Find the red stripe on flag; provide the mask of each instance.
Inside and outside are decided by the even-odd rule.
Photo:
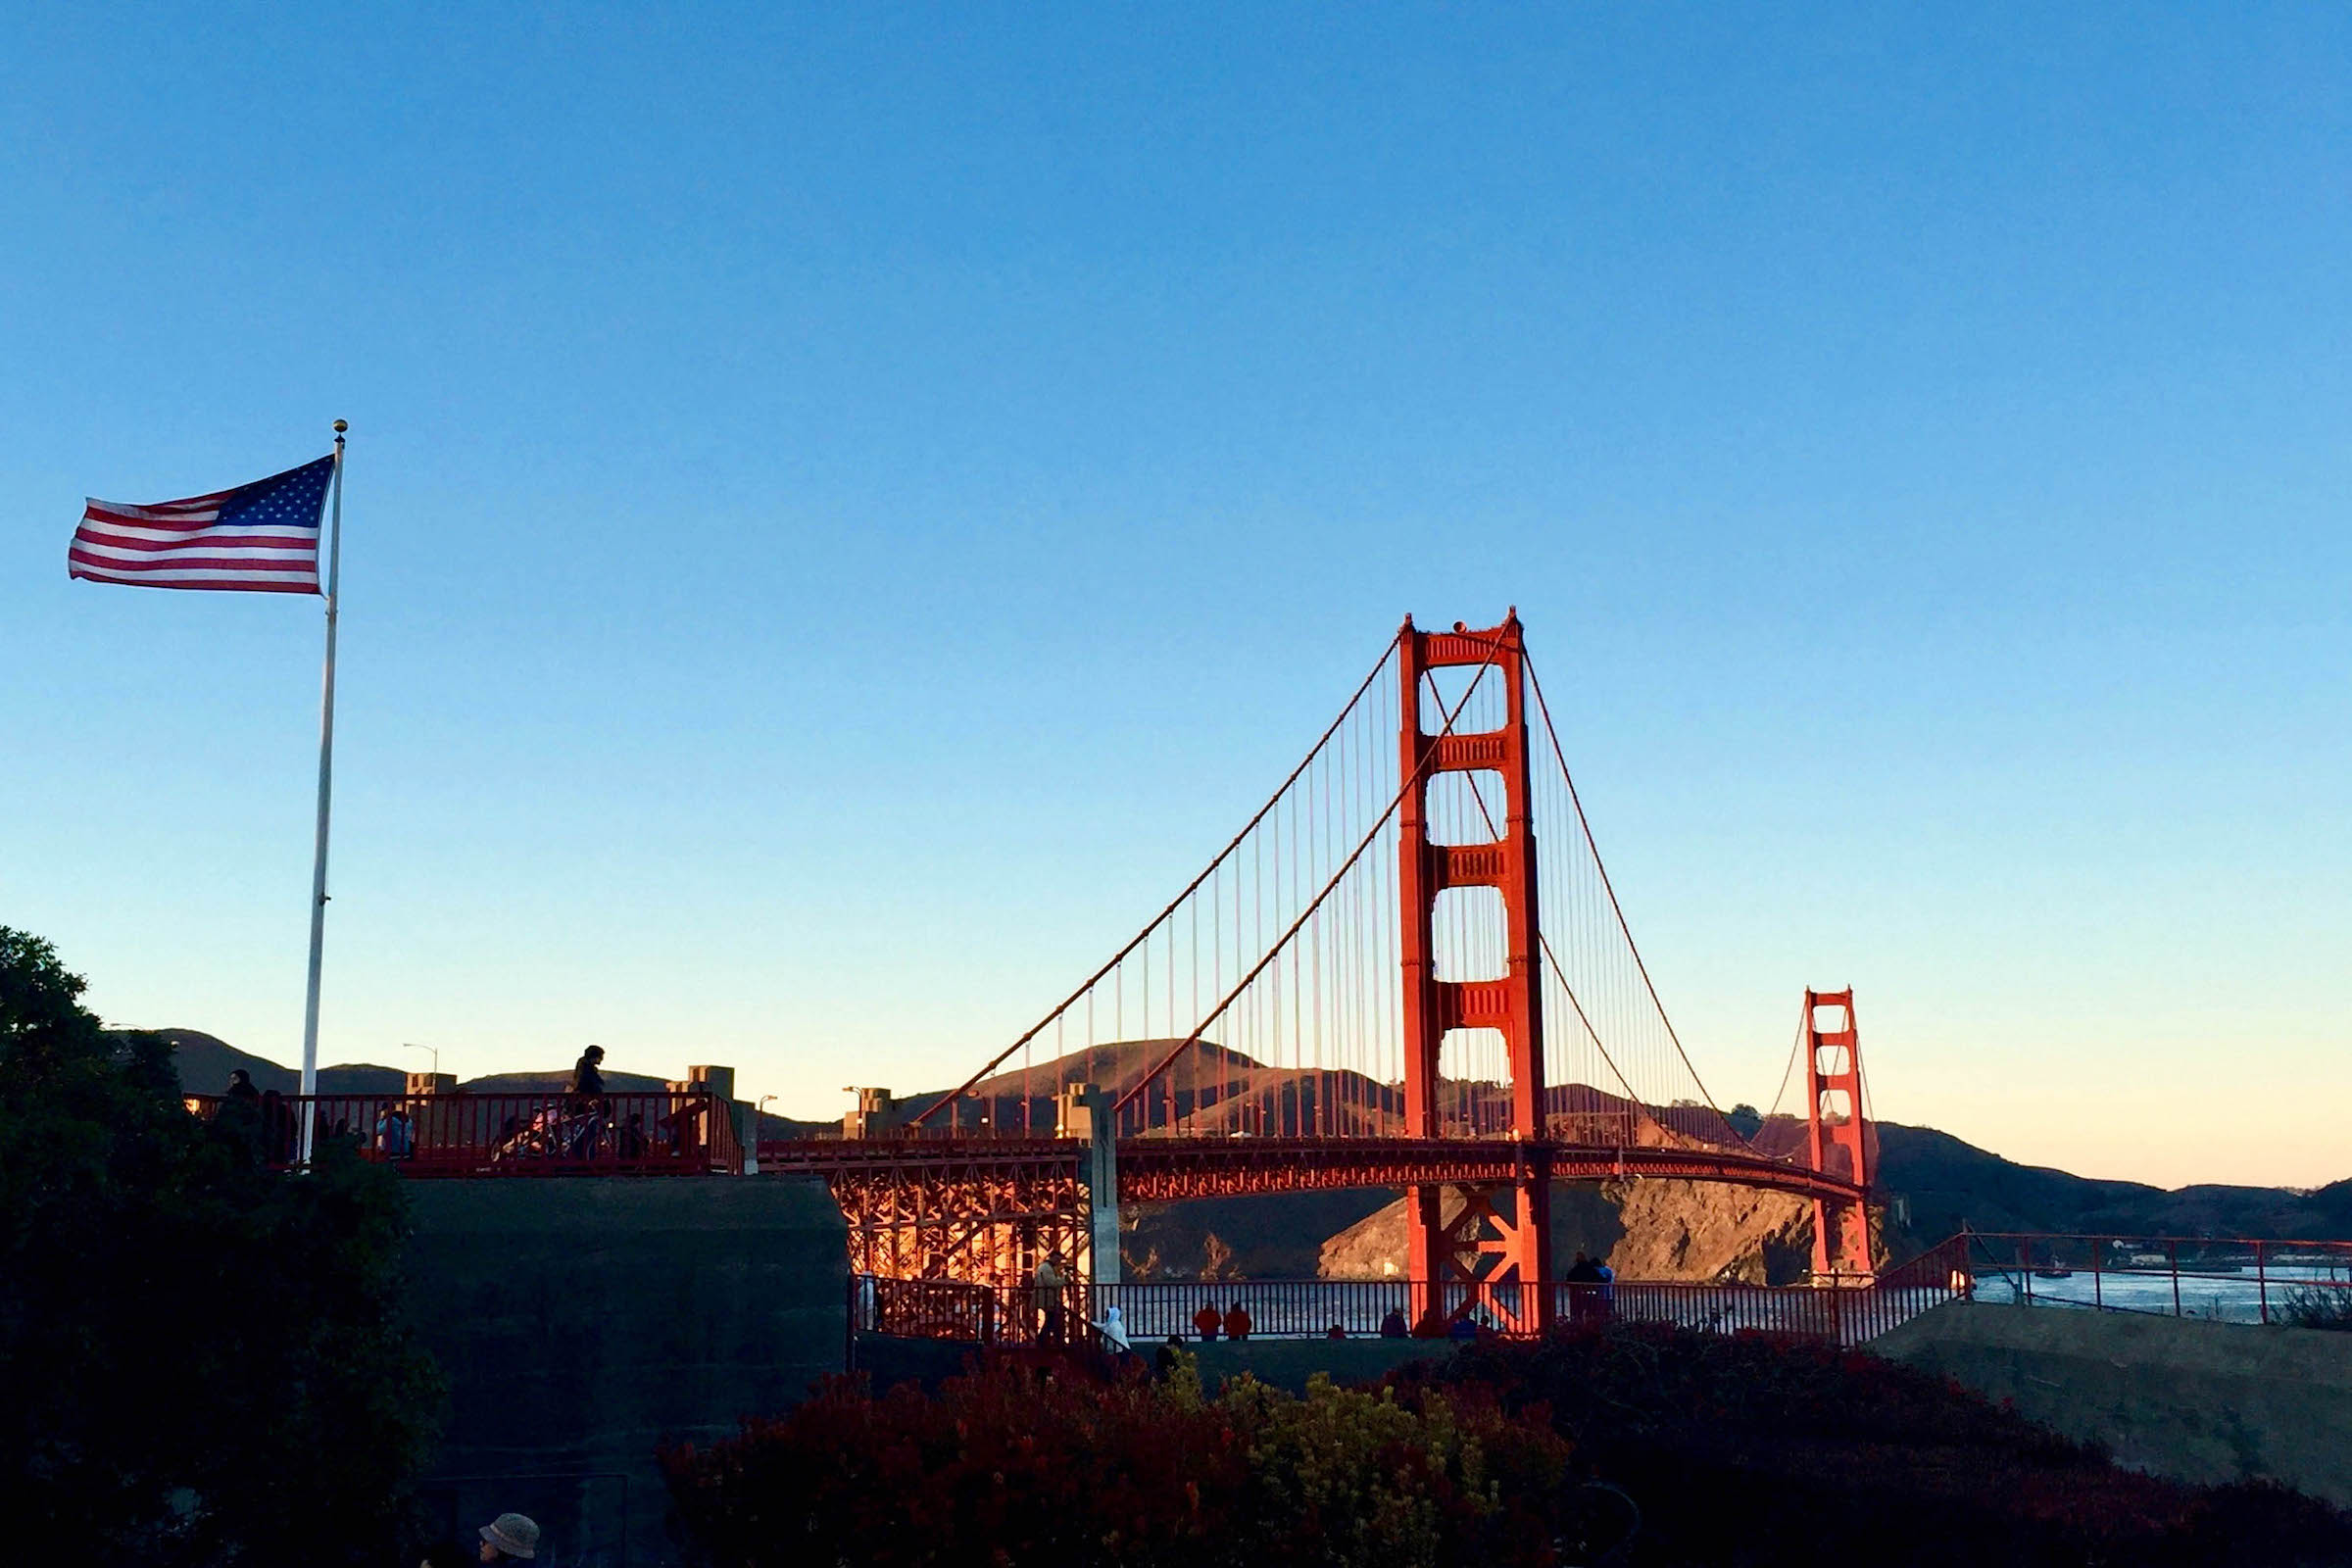
[[[245,591],[316,594],[319,592],[315,579],[308,583],[252,579],[219,579],[176,581],[159,577],[118,574],[74,567],[70,570],[70,577],[117,583],[122,585],[193,590]]]
[[[176,530],[195,530],[214,525],[219,514],[217,508],[183,515],[160,514],[135,509],[106,509],[93,505],[85,509],[84,521],[124,526]]]
[[[70,552],[70,562],[125,573],[137,574],[191,569],[247,570],[258,572],[301,572],[317,575],[316,560],[280,560],[192,556],[175,556],[154,561],[124,562],[97,556],[76,548]]]
[[[168,552],[194,549],[236,547],[249,548],[302,549],[315,555],[318,537],[314,530],[296,534],[217,530],[179,539],[144,539],[104,532],[86,526],[76,531],[74,543],[104,546],[108,548],[149,552]]]

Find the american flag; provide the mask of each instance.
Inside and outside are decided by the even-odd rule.
[[[146,505],[125,505],[90,499],[70,550],[71,578],[178,589],[318,593],[318,555],[321,515],[336,459],[329,456],[252,483],[209,495]]]

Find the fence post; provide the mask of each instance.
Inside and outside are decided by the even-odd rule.
[[[2103,1239],[2093,1238],[2091,1255],[2094,1289],[2094,1310],[2103,1310],[2103,1294],[2101,1268],[2101,1260],[2105,1243]]]
[[[2269,1322],[2267,1304],[2267,1275],[2265,1243],[2258,1239],[2255,1243],[2255,1255],[2257,1264],[2260,1320],[2265,1326]]]
[[[2168,1257],[2172,1283],[2175,1312],[2177,1318],[2181,1315],[2181,1309],[2177,1240],[2168,1240]]]

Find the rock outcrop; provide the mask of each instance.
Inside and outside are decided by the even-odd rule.
[[[1580,1250],[1604,1259],[1627,1280],[1788,1283],[1803,1275],[1810,1253],[1812,1221],[1809,1203],[1786,1195],[1721,1184],[1671,1180],[1555,1185],[1552,1196],[1551,1251],[1562,1267]],[[1404,1273],[1405,1205],[1398,1200],[1333,1236],[1321,1248],[1316,1270],[1323,1278],[1393,1278]]]

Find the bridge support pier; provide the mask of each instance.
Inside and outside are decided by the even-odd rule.
[[[1408,1277],[1430,1282],[1431,1296],[1416,1317],[1445,1323],[1467,1315],[1513,1336],[1541,1334],[1553,1321],[1548,1277],[1549,1177],[1533,1176],[1516,1182],[1448,1186],[1425,1185],[1407,1189]]]
[[[1116,1158],[1116,1118],[1112,1113],[1112,1099],[1099,1086],[1090,1084],[1064,1092],[1063,1136],[1086,1139],[1089,1145],[1084,1167],[1089,1238],[1088,1282],[1097,1285],[1116,1285],[1122,1282],[1121,1226]]]

